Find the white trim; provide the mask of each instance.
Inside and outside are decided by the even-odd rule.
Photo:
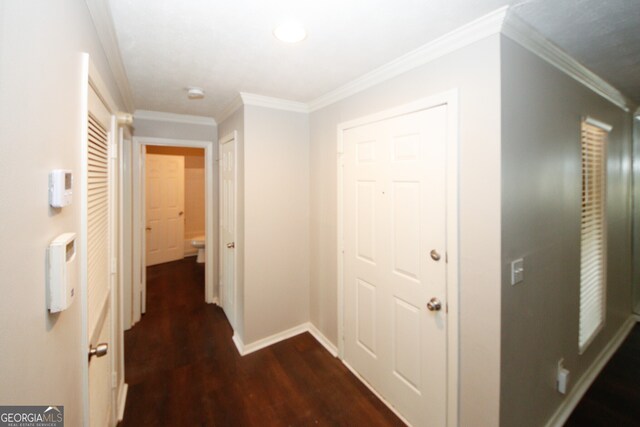
[[[134,283],[134,295],[136,288],[144,290],[146,275],[144,265],[145,254],[144,241],[141,230],[144,230],[144,177],[143,173],[144,162],[140,159],[143,146],[150,145],[200,148],[205,149],[205,247],[214,248],[214,225],[213,221],[214,203],[214,155],[216,140],[190,140],[144,137],[132,137],[134,153],[138,152],[138,165],[133,165],[135,176],[134,181],[138,181],[134,188],[139,190],[133,195],[133,212],[134,218],[133,245],[139,252],[134,256],[132,268],[135,276],[140,279],[142,283]],[[207,250],[205,266],[205,302],[214,303],[215,290],[213,250]],[[146,311],[144,297],[142,303],[142,312]],[[142,277],[138,277],[137,271],[142,271]]]
[[[308,323],[304,323],[294,327],[272,335],[249,344],[244,344],[238,335],[234,333],[233,340],[241,356],[244,356],[282,341],[309,331]]]
[[[507,7],[505,6],[466,24],[398,58],[361,76],[344,85],[313,100],[309,104],[309,111],[315,111],[404,73],[430,62],[445,55],[500,32],[507,13]]]
[[[343,174],[344,132],[348,129],[370,123],[446,104],[447,108],[447,170],[446,174],[447,186],[446,216],[447,228],[447,284],[446,288],[448,313],[447,348],[447,426],[458,426],[459,410],[459,287],[458,277],[459,273],[458,185],[458,92],[456,88],[414,102],[339,124],[337,128],[337,191],[338,195],[337,206],[337,231],[338,253],[337,257],[338,307],[338,355],[344,362],[344,229],[343,218],[344,214],[343,197],[344,178]]]
[[[545,425],[547,427],[560,427],[564,424],[587,391],[602,370],[624,341],[635,325],[637,321],[636,316],[631,315],[623,324],[610,341],[603,349],[590,366],[575,384],[569,393],[558,408]]]
[[[509,13],[508,17],[505,21],[501,32],[507,37],[538,56],[590,89],[624,110],[629,111],[630,102],[619,90],[588,69],[551,42],[513,13]]]
[[[240,92],[240,96],[243,104],[245,105],[262,107],[287,111],[302,113],[309,113],[310,111],[308,105],[304,103],[266,96],[244,92]]]
[[[353,375],[362,383],[381,401],[399,418],[408,426],[410,427],[412,426],[406,418],[402,414],[398,412],[396,408],[381,395],[378,392],[374,387],[370,384],[352,367],[342,358],[342,362]]]
[[[606,123],[593,118],[589,116],[588,116],[584,118],[584,122],[591,125],[599,128],[603,130],[608,133],[614,128],[610,125]]]
[[[124,412],[125,411],[126,399],[128,391],[128,384],[123,382],[122,382],[120,388],[119,386],[120,393],[117,404],[117,421],[119,422],[123,420]]]
[[[124,106],[129,112],[134,110],[134,104],[132,95],[125,69],[123,64],[114,26],[108,3],[102,0],[85,0],[95,28],[110,68],[111,72],[118,87]]]
[[[232,102],[226,106],[217,118],[217,122],[220,123],[224,122],[225,120],[233,114],[240,108],[243,106],[243,101],[240,95],[239,95],[234,98]]]
[[[246,355],[244,348],[244,344],[242,340],[237,333],[234,332],[232,339],[233,343],[234,343],[239,354],[242,356]]]
[[[338,349],[316,326],[309,322],[308,325],[308,332],[328,351],[332,356],[337,357],[338,355]]]
[[[178,114],[164,112],[145,110],[135,110],[133,117],[134,120],[143,120],[158,121],[199,125],[217,126],[216,120],[211,117],[190,115]]]

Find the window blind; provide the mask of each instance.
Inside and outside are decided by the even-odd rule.
[[[605,200],[606,181],[606,150],[608,131],[602,127],[585,120],[582,124],[581,138],[582,168],[581,252],[580,296],[579,340],[580,352],[584,350],[593,339],[603,325],[605,316],[606,222]]]

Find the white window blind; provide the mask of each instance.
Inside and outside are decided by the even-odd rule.
[[[579,338],[580,353],[584,351],[603,325],[605,317],[606,249],[606,212],[605,208],[606,194],[606,150],[609,127],[593,120],[589,119],[582,122],[581,142],[582,164],[582,203],[581,226],[581,257]]]

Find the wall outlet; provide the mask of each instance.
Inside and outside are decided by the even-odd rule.
[[[570,372],[564,366],[564,359],[560,359],[558,362],[557,371],[557,390],[562,394],[566,394],[568,387],[569,380],[570,376]]]
[[[511,285],[515,285],[522,282],[524,279],[524,262],[523,258],[520,258],[511,262]]]

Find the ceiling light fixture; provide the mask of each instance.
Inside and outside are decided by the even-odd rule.
[[[191,99],[200,99],[204,98],[204,91],[202,88],[196,87],[188,87],[187,90],[188,98]]]
[[[287,43],[296,43],[301,41],[305,39],[307,35],[306,31],[302,25],[298,23],[294,22],[287,22],[279,25],[274,29],[273,33],[276,38],[281,41]]]

